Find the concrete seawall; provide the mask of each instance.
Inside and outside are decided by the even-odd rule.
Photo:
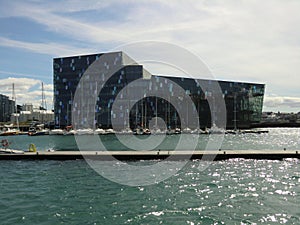
[[[0,153],[0,160],[69,160],[86,159],[108,161],[117,159],[121,161],[144,160],[168,160],[172,161],[181,160],[191,160],[195,159],[210,160],[224,160],[236,158],[253,159],[281,160],[285,158],[300,158],[300,150],[229,150],[213,151],[209,150],[205,151],[189,151],[184,151],[56,151],[52,152],[46,151],[31,152],[17,153]]]

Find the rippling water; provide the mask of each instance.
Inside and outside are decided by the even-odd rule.
[[[189,161],[183,169],[179,168],[175,175],[159,183],[147,186],[130,187],[113,182],[97,174],[84,160],[68,161],[0,161],[0,224],[168,224],[294,224],[300,224],[300,161],[296,159],[287,159],[280,161],[235,159],[231,160],[213,162],[203,171],[198,169],[202,161]],[[262,134],[226,135],[222,147],[224,149],[299,149],[299,139],[300,129],[270,129],[269,134]],[[73,137],[54,137],[50,136],[38,137],[18,136],[20,137],[9,137],[13,147],[20,149],[26,149],[29,143],[34,142],[39,149],[74,149],[75,143]],[[103,142],[112,149],[120,149],[120,144],[109,136],[105,136]],[[176,141],[176,137],[167,135],[167,139],[160,147],[170,148]],[[156,161],[138,161],[129,163],[138,169],[142,166],[158,163]],[[114,162],[100,162],[112,168],[121,165]],[[206,136],[201,136],[198,146],[205,145]],[[114,170],[106,171],[109,175],[114,176]],[[177,166],[176,162],[166,162],[173,165]],[[147,174],[148,177],[156,174]],[[142,176],[134,179],[143,179]],[[163,168],[162,173],[166,172]]]
[[[283,150],[284,148],[292,150],[300,150],[300,128],[268,128],[269,133],[257,134],[237,134],[239,135],[226,134],[220,148],[227,150],[258,150],[262,149],[275,150]],[[30,143],[34,143],[37,147],[38,150],[45,150],[49,149],[58,150],[74,150],[78,149],[74,136],[33,136],[22,135],[18,136],[6,137],[11,143],[11,148],[16,149],[27,150]],[[90,150],[131,150],[123,144],[113,135],[105,135],[99,136],[95,135],[87,135],[80,137],[83,142],[83,148]],[[165,150],[171,150],[175,148],[178,143],[179,135],[167,135],[161,143],[161,135],[153,136],[152,134],[153,141],[147,144],[138,145],[134,146],[135,149],[144,150],[158,149]],[[197,136],[193,135],[183,135],[186,144],[185,149],[195,149],[188,144],[191,143],[195,141],[198,143],[196,147],[198,149],[206,149],[209,138],[209,135],[201,135]],[[105,148],[98,145],[96,145],[95,139],[101,140]],[[149,136],[143,136],[139,138],[147,139]],[[132,138],[129,135],[128,138]]]
[[[189,162],[184,169],[179,171],[176,175],[160,183],[151,186],[135,187],[124,186],[110,181],[98,175],[83,160],[73,161],[1,161],[0,174],[0,210],[1,224],[300,224],[299,198],[300,190],[300,173],[299,160],[288,159],[283,161],[247,160],[238,159],[226,161],[213,162],[207,170],[201,172],[197,168],[200,161]],[[135,162],[136,166],[142,166],[144,162]]]

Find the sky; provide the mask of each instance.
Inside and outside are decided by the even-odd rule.
[[[90,0],[86,1],[78,0],[13,0],[0,0],[0,93],[12,96],[12,83],[14,83],[18,104],[32,103],[38,107],[41,103],[41,83],[44,82],[44,89],[48,108],[53,107],[53,75],[52,62],[55,57],[98,53],[109,51],[127,43],[146,41],[159,41],[181,46],[201,58],[210,69],[216,79],[264,83],[266,87],[263,111],[300,112],[300,104],[300,0],[225,0],[205,0],[167,1],[163,0],[115,1]],[[155,75],[157,71],[149,71]]]

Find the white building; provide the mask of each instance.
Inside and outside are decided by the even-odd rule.
[[[19,114],[19,121],[20,123],[24,122],[33,121],[38,121],[42,123],[46,123],[51,122],[54,120],[54,113],[51,111],[42,110],[35,108],[34,108],[32,104],[25,104],[22,106],[23,112],[22,110]],[[12,116],[13,118],[13,115]]]

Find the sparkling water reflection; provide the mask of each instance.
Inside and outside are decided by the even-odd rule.
[[[140,187],[130,187],[111,182],[98,175],[83,160],[62,162],[56,161],[1,161],[0,180],[0,212],[2,224],[58,224],[62,223],[71,224],[300,224],[299,202],[300,185],[300,175],[299,160],[293,159],[287,159],[282,161],[252,160],[235,159],[225,161],[213,162],[206,171],[198,171],[199,161],[190,161],[185,168],[169,179],[155,185]],[[133,162],[138,166],[142,166],[145,162]],[[113,162],[103,162],[108,164]]]
[[[279,161],[233,159],[231,160],[212,162],[208,169],[201,171],[197,168],[206,162],[196,161],[191,161],[181,170],[177,170],[177,174],[160,183],[149,186],[131,187],[112,182],[100,176],[83,160],[67,161],[1,161],[0,168],[0,210],[1,224],[173,224],[296,224],[300,224],[299,198],[300,190],[300,168],[298,159],[287,159]],[[222,149],[300,149],[299,129],[288,128],[284,129],[273,128],[266,134],[251,134],[225,135]],[[43,136],[39,137],[17,136],[8,138],[12,143],[12,147],[18,149],[27,149],[30,142],[35,144],[39,150],[54,149],[59,150],[63,149],[72,150],[77,147],[73,136]],[[121,145],[111,135],[103,136],[103,140],[111,150],[120,150]],[[165,142],[161,144],[160,148],[171,149],[176,140],[176,136],[167,136]],[[139,161],[130,163],[138,167],[154,163],[156,161]],[[200,149],[205,146],[208,136],[201,135],[198,146]],[[102,162],[110,166],[115,162]],[[192,138],[191,134],[185,138]]]

